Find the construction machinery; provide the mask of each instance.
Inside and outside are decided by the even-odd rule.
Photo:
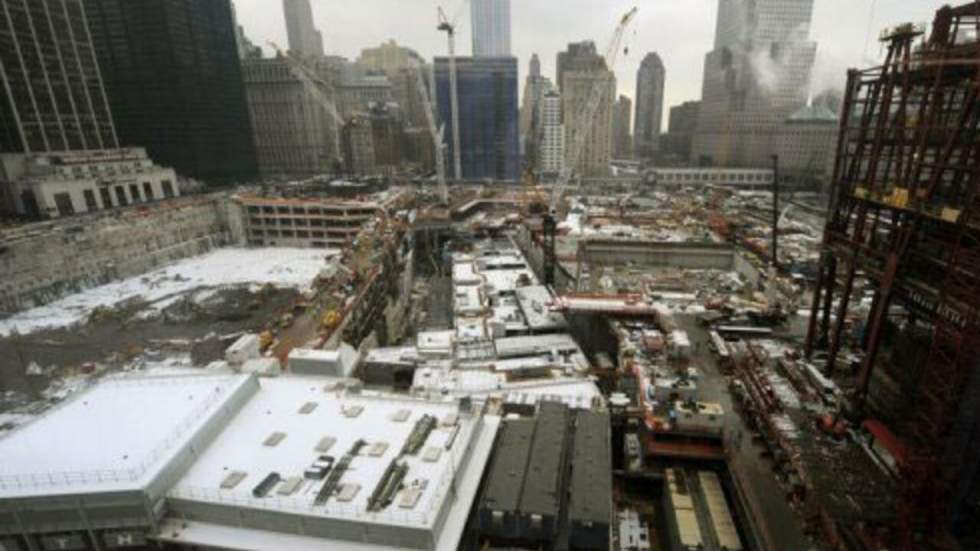
[[[280,58],[285,60],[295,78],[300,81],[316,100],[326,111],[333,121],[334,149],[335,159],[339,162],[343,163],[343,156],[341,150],[341,143],[340,130],[345,126],[346,122],[337,109],[331,94],[327,94],[328,89],[332,91],[333,87],[323,80],[314,68],[310,67],[304,60],[281,48],[274,42],[269,41],[266,43],[276,51]]]
[[[557,213],[563,194],[573,175],[587,140],[590,136],[595,117],[601,104],[606,97],[608,82],[598,77],[593,85],[587,104],[581,114],[579,131],[573,133],[574,138],[567,151],[566,161],[553,188],[548,210],[544,216],[542,227],[544,256],[543,273],[545,285],[554,286],[557,263],[555,244],[557,228]],[[614,70],[622,40],[629,25],[638,13],[638,7],[634,7],[621,18],[605,53],[604,58],[609,72]]]
[[[425,82],[424,69],[421,63],[417,63],[415,67],[420,97],[424,105],[424,109],[428,126],[433,142],[438,183],[438,191],[441,204],[448,205],[449,197],[445,169],[445,157],[444,126],[439,126],[436,121],[435,104],[427,86]]]
[[[447,33],[449,70],[450,76],[450,95],[452,126],[454,177],[456,181],[462,181],[461,155],[459,121],[459,109],[455,45],[456,26],[454,21],[450,21],[441,7],[437,9],[439,22],[437,29]]]

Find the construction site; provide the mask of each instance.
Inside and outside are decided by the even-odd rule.
[[[567,162],[555,179],[538,181],[529,171],[522,184],[464,184],[449,175],[442,156],[432,180],[376,182],[312,179],[252,186],[2,228],[0,247],[0,551],[66,549],[251,549],[655,551],[965,551],[980,548],[980,228],[973,214],[980,209],[980,11],[971,4],[940,9],[929,27],[907,24],[881,31],[885,64],[848,73],[833,174],[825,194],[781,188],[779,170],[698,170],[699,177],[583,179],[574,174],[589,132],[578,132],[567,146]],[[621,18],[603,58],[613,68],[636,9]],[[583,119],[593,120],[606,87],[595,85]],[[289,67],[312,89],[324,87],[295,59]],[[435,149],[448,151],[426,98]]]

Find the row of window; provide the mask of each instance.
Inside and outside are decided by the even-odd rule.
[[[370,208],[348,209],[295,206],[291,207],[287,206],[248,206],[248,212],[251,214],[273,214],[301,216],[341,216],[358,217],[373,216],[376,210]]]
[[[335,228],[339,227],[346,228],[359,229],[363,225],[361,222],[353,220],[328,223],[327,221],[321,219],[289,218],[259,218],[253,217],[249,219],[250,226],[258,226],[262,225],[271,226],[298,226],[303,227],[307,226],[318,227],[328,227]]]
[[[671,182],[771,182],[773,177],[771,173],[733,173],[711,172],[658,172],[657,176],[660,181]]]
[[[331,239],[337,241],[343,241],[349,237],[345,234],[333,232],[295,230],[259,230],[253,229],[250,233],[252,238],[273,237],[293,238],[304,239]]]
[[[110,208],[154,201],[158,199],[150,182],[143,182],[141,187],[135,183],[128,184],[128,188],[124,185],[108,186],[98,188],[99,199],[96,195],[96,190],[89,188],[82,191],[86,213]],[[53,194],[54,202],[60,216],[68,216],[77,213],[69,191]],[[175,197],[175,192],[172,182],[165,180],[161,182],[162,198],[167,199]]]

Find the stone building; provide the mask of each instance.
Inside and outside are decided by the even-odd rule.
[[[572,167],[580,177],[596,177],[607,176],[610,171],[609,164],[612,157],[612,136],[613,104],[616,88],[616,80],[613,73],[605,69],[596,70],[571,70],[564,73],[562,87],[563,110],[566,135],[566,158],[571,153],[567,150],[572,147],[579,133],[589,130],[576,166]],[[588,121],[583,120],[585,110],[597,81],[601,82],[605,89],[603,96],[593,119]]]

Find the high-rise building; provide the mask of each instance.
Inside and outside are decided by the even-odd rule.
[[[695,136],[692,155],[698,163],[725,166],[765,166],[775,151],[774,140],[784,120],[806,104],[817,44],[808,37],[814,0],[719,0],[719,6],[714,48],[706,57],[698,129]]]
[[[633,138],[631,132],[632,106],[632,101],[628,96],[620,95],[618,100],[614,106],[614,110],[612,130],[613,138],[613,149],[612,154],[615,159],[629,159],[633,158]]]
[[[565,130],[562,120],[562,98],[559,92],[552,85],[544,94],[539,105],[539,117],[542,128],[542,135],[537,167],[540,173],[552,175],[559,174],[564,166],[565,154]]]
[[[401,133],[396,114],[390,110],[390,106],[383,104],[371,104],[365,111],[355,114],[344,128],[344,144],[348,161],[352,172],[359,175],[393,175],[401,162]]]
[[[324,49],[322,35],[315,27],[313,23],[313,14],[311,5],[309,0],[283,0],[283,6],[286,24],[289,50],[302,56],[319,57],[324,55]]]
[[[557,54],[556,69],[556,83],[563,92],[564,82],[564,75],[566,71],[573,70],[591,70],[606,69],[605,59],[597,52],[594,42],[590,41],[583,41],[576,43],[569,43],[566,50]]]
[[[472,181],[479,180],[515,181],[519,178],[520,166],[518,109],[518,71],[516,58],[510,57],[465,57],[456,59],[459,109],[459,131],[463,179]],[[445,126],[445,136],[453,136],[451,109],[449,63],[448,58],[435,58],[436,95],[439,115]],[[447,139],[448,151],[447,158],[453,159],[453,139]]]
[[[263,175],[289,175],[293,176],[322,174],[338,169],[341,161],[337,130],[340,126],[301,81],[297,80],[283,58],[249,59],[243,61],[243,75],[256,146],[259,172]]]
[[[362,49],[356,63],[367,71],[372,72],[384,73],[390,78],[396,75],[400,71],[407,68],[411,68],[424,63],[423,59],[415,50],[398,45],[393,39],[376,47]]]
[[[669,114],[668,133],[661,137],[661,149],[663,153],[674,156],[685,161],[690,160],[692,141],[697,128],[700,102],[696,101],[689,101],[671,108]]]
[[[471,0],[471,24],[473,44],[473,57],[509,57],[511,53],[511,37],[510,33],[511,11],[511,0]]]
[[[151,158],[176,169],[179,174],[205,179],[234,180],[252,178],[257,170],[255,149],[236,42],[230,0],[210,0],[206,2],[188,2],[181,0],[85,0],[84,4],[119,141],[123,145],[145,146]]]
[[[832,174],[839,129],[839,118],[823,104],[814,103],[800,109],[785,120],[781,128],[775,149],[779,157],[780,170],[783,183],[814,190],[827,189]]]
[[[539,113],[538,107],[544,92],[552,86],[550,80],[540,74],[540,61],[537,54],[533,54],[525,83],[520,115],[520,125],[521,147],[529,165],[534,166],[541,136],[541,125],[538,117]]]
[[[0,126],[0,152],[15,153],[36,153],[60,151],[118,148],[117,136],[84,12],[82,0],[0,0]]]
[[[650,159],[657,155],[660,149],[659,139],[661,134],[664,104],[665,70],[663,62],[657,53],[651,52],[646,55],[641,63],[637,73],[636,104],[635,133],[635,153],[638,158]]]
[[[573,168],[578,175],[588,177],[600,177],[609,175],[609,163],[612,157],[612,130],[613,106],[616,89],[616,80],[614,74],[604,68],[585,70],[574,68],[566,71],[563,76],[562,91],[564,122],[566,133],[566,157],[580,132],[588,132],[577,164]],[[583,120],[587,106],[597,82],[603,87],[603,96],[592,120]]]

